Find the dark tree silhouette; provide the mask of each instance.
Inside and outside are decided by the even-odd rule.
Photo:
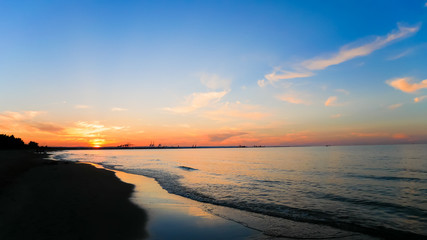
[[[37,142],[31,141],[28,143],[28,147],[31,149],[35,149],[39,148],[39,146]]]
[[[31,140],[27,146],[21,138],[17,138],[13,135],[10,135],[0,134],[0,149],[23,149],[27,148],[34,149],[38,149],[39,147],[38,143],[32,141]]]
[[[0,149],[19,149],[27,147],[21,138],[15,138],[14,135],[10,135],[10,136],[4,134],[0,134]]]

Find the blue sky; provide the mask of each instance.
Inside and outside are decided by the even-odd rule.
[[[423,142],[427,141],[427,88],[423,80],[427,78],[427,33],[425,29],[427,1],[110,1],[0,1],[0,84],[0,130],[51,145],[87,145],[96,142],[111,146],[127,140],[141,146],[152,140],[173,145],[196,143],[208,145],[253,144],[283,145]]]

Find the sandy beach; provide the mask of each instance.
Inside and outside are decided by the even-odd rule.
[[[1,151],[0,172],[1,179],[0,206],[0,239],[142,239],[147,236],[146,228],[147,216],[145,211],[132,203],[129,199],[133,191],[134,186],[120,181],[113,172],[97,168],[91,165],[52,161],[43,159],[44,156],[25,151]]]

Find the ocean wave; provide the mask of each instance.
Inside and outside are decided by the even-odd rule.
[[[423,179],[414,177],[407,177],[389,176],[378,176],[370,175],[352,174],[348,174],[345,176],[353,178],[372,179],[377,180],[396,181],[408,181],[423,182],[427,182],[427,179]]]
[[[170,193],[189,198],[196,201],[228,207],[245,211],[262,214],[275,217],[302,222],[312,223],[325,225],[345,230],[394,239],[399,238],[403,238],[422,239],[426,236],[407,231],[398,230],[382,226],[367,226],[363,225],[363,219],[356,220],[351,218],[347,218],[339,217],[333,214],[315,210],[295,208],[279,204],[255,203],[242,200],[231,199],[227,200],[218,199],[213,196],[201,193],[194,189],[184,186],[180,182],[181,176],[160,170],[150,169],[118,169],[125,172],[141,175],[155,179],[164,189]],[[421,211],[418,209],[408,209],[412,212]],[[328,196],[337,200],[339,196]],[[342,198],[343,201],[350,201],[352,200]]]
[[[194,171],[198,170],[198,169],[186,166],[179,166],[177,167],[183,170],[190,171]]]
[[[392,203],[387,202],[367,200],[366,199],[350,198],[333,194],[327,194],[311,193],[317,198],[321,198],[330,200],[338,202],[344,202],[359,205],[378,207],[389,209],[390,211],[397,212],[402,212],[406,214],[422,218],[427,218],[427,213],[425,209],[421,209],[416,207],[400,205]]]

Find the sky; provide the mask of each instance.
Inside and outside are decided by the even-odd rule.
[[[139,147],[152,143],[173,146],[273,145],[278,146],[373,144],[427,143],[427,0],[399,1],[209,1],[34,1],[6,0],[0,3],[0,133],[13,134],[27,142],[31,140],[47,146],[115,146],[129,143]]]

